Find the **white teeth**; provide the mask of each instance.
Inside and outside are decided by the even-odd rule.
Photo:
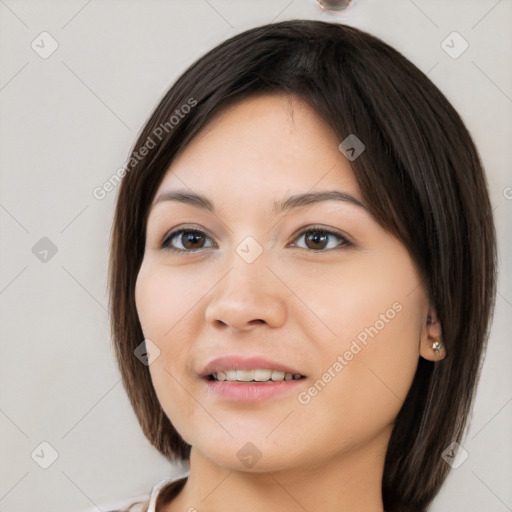
[[[285,372],[274,370],[272,373],[271,379],[274,381],[280,380],[284,380],[285,374]]]
[[[236,373],[236,380],[241,381],[247,382],[253,380],[254,380],[254,371],[250,370],[237,370]]]
[[[272,371],[267,369],[258,369],[254,370],[254,380],[258,381],[259,382],[263,382],[267,381],[271,379]]]
[[[213,375],[214,379],[220,381],[232,381],[249,382],[253,381],[258,382],[265,382],[270,380],[275,381],[280,381],[297,380],[303,377],[299,374],[286,373],[282,371],[267,369],[255,369],[253,370],[231,370],[221,371]]]

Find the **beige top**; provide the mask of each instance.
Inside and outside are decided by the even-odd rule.
[[[187,471],[180,475],[162,480],[155,484],[151,492],[149,504],[147,512],[157,512],[157,501],[160,498],[166,502],[175,497],[184,485],[188,476],[189,472]]]
[[[99,509],[110,512],[142,512],[145,508],[146,504],[148,504],[147,512],[157,512],[163,503],[167,503],[173,499],[179,492],[185,484],[189,471],[186,471],[176,476],[164,479],[156,483],[153,487],[150,493],[145,493],[141,495],[125,499],[116,503],[102,504],[102,506],[97,505],[93,508],[89,507],[85,509],[81,509],[81,512],[98,512]]]

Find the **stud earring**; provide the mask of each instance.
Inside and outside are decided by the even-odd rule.
[[[432,347],[435,353],[438,354],[444,349],[444,347],[442,343],[438,340],[437,340],[433,342]]]

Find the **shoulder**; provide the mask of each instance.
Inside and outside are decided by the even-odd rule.
[[[147,512],[154,512],[159,509],[158,505],[168,504],[180,491],[186,483],[188,475],[188,471],[176,476],[162,480],[154,485],[153,489],[152,489]]]
[[[105,512],[146,512],[148,507],[150,496],[148,493],[143,495],[135,496],[131,498],[106,502],[80,510],[75,512],[97,512],[101,510]]]
[[[170,503],[179,493],[184,486],[187,480],[188,475],[180,475],[180,476],[164,482],[164,484],[162,487],[152,494],[150,502],[148,512],[153,512],[154,510],[158,510],[157,504],[161,505]],[[153,508],[150,506],[153,505]]]
[[[112,501],[77,511],[75,512],[98,512],[98,509],[108,512],[154,512],[157,499],[159,504],[166,503],[174,498],[184,485],[188,476],[188,471],[179,475],[163,479],[154,484],[150,492],[146,494],[135,496],[117,501]]]

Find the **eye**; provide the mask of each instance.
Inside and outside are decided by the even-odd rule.
[[[308,229],[301,232],[296,240],[304,240],[306,247],[301,247],[302,248],[309,249],[315,251],[322,251],[336,249],[343,247],[352,247],[354,244],[341,234],[331,231],[321,227],[309,227]],[[299,247],[296,243],[291,245]]]
[[[209,246],[204,245],[206,239],[212,241],[212,239],[202,231],[195,229],[180,229],[169,234],[162,243],[161,247],[166,250],[179,253],[192,252],[196,250],[211,247],[216,247],[215,243]],[[178,244],[178,247],[177,247],[172,244]]]
[[[218,247],[211,237],[199,229],[183,228],[172,232],[165,238],[161,245],[161,248],[171,252],[180,253],[188,253],[207,248]],[[292,247],[297,247],[311,250],[317,252],[323,252],[344,247],[352,247],[354,244],[341,234],[321,227],[311,227],[302,231],[295,240],[304,240],[306,246],[302,247],[296,242],[289,245]],[[212,242],[209,246],[204,244],[208,241]]]

